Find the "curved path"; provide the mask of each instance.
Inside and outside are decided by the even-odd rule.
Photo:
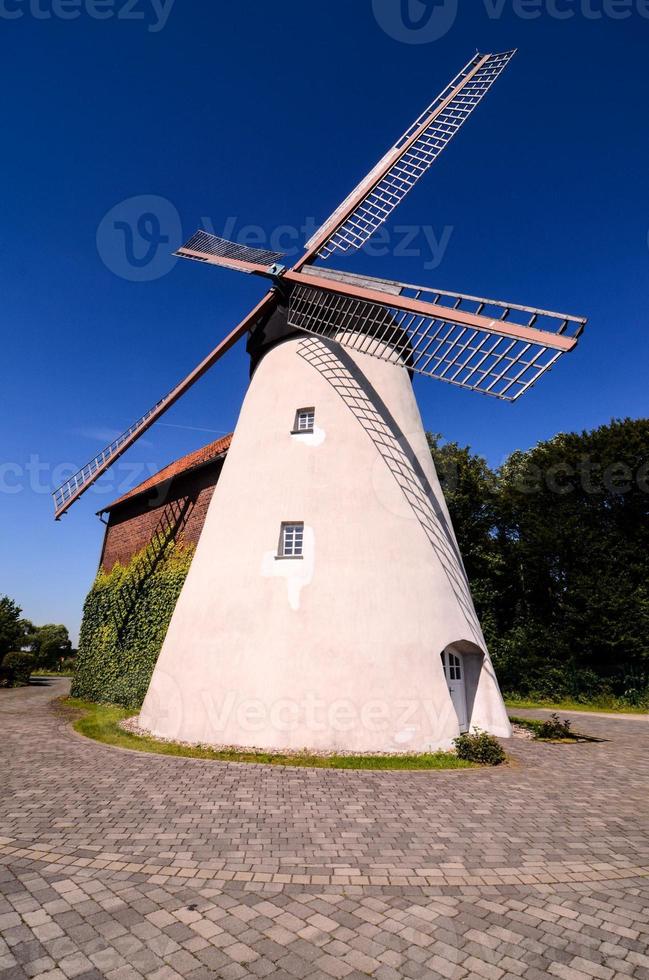
[[[607,741],[570,746],[515,741],[507,747],[515,763],[496,770],[432,772],[348,772],[216,763],[119,751],[76,736],[51,704],[67,688],[65,680],[0,695],[0,978],[137,978],[281,976],[290,977],[452,977],[598,978],[649,977],[649,728],[647,718],[609,718],[580,715],[576,727]]]

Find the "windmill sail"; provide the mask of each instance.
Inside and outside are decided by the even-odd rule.
[[[246,334],[249,328],[256,320],[276,299],[271,291],[232,332],[214,348],[203,361],[168,394],[157,402],[150,410],[62,485],[54,491],[53,496],[56,521],[62,516],[79,497],[83,495],[110,466],[206,373],[236,342]]]
[[[290,297],[289,322],[292,327],[336,341],[344,346],[407,367],[410,371],[509,401],[519,398],[566,353],[574,349],[586,322],[583,318],[395,282],[333,272],[323,277],[321,269],[309,269],[308,274],[287,274],[296,284]]]
[[[284,257],[284,253],[241,245],[199,230],[174,254],[180,257],[211,264],[250,274],[255,273],[267,274],[269,269],[281,262]]]
[[[494,84],[516,52],[510,51],[501,54],[485,55],[477,54],[436,99],[432,102],[375,167],[331,216],[307,244],[307,258],[318,256],[326,260],[334,251],[348,252],[359,249],[389,217],[406,195],[425,174]]]

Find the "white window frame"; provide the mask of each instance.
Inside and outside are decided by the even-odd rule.
[[[315,407],[304,407],[298,409],[295,416],[293,429],[291,434],[299,435],[306,434],[313,434],[315,426]],[[310,421],[310,425],[303,425],[302,423],[305,418]]]
[[[451,650],[445,650],[442,654],[442,659],[446,675],[448,681],[463,681],[463,664],[461,658]]]
[[[304,556],[304,522],[298,521],[286,521],[281,524],[277,559],[282,560],[301,560]]]

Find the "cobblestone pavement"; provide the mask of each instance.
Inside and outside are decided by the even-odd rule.
[[[52,710],[51,700],[66,690],[66,681],[54,681],[42,687],[0,693],[0,980],[94,978],[158,980],[255,977],[364,978],[436,977],[481,980],[649,977],[649,721],[580,716],[577,727],[608,741],[575,745],[552,745],[517,741],[508,746],[515,764],[495,770],[432,772],[351,772],[234,765],[123,752],[82,739]]]

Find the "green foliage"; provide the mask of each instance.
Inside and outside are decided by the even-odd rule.
[[[569,739],[573,737],[572,727],[569,719],[562,719],[554,712],[549,718],[541,722],[538,731],[538,737],[542,739],[555,740]]]
[[[108,573],[100,572],[85,602],[76,668],[72,689],[74,697],[137,708],[142,703],[177,600],[189,569],[194,551],[193,546],[171,545],[152,562],[150,551],[146,549],[135,556],[126,567],[117,565]]]
[[[9,652],[20,649],[25,643],[26,633],[32,628],[30,623],[20,618],[22,610],[15,602],[5,595],[0,597],[0,659]]]
[[[649,689],[645,698],[637,704],[631,704],[628,700],[610,695],[594,697],[587,699],[583,695],[581,701],[566,699],[560,701],[550,700],[539,701],[524,697],[507,695],[504,702],[508,708],[530,710],[547,709],[585,713],[615,713],[646,714],[649,710]]]
[[[48,624],[40,627],[35,627],[31,633],[25,638],[25,644],[34,655],[37,667],[53,670],[62,659],[70,655],[71,645],[67,628],[62,625]]]
[[[38,667],[33,673],[37,676],[66,676],[73,677],[76,664],[76,651],[73,651],[73,655],[63,657],[57,660],[51,668]]]
[[[485,461],[453,443],[440,447],[438,437],[429,437],[461,548],[477,608],[503,689],[513,697],[538,701],[605,701],[615,699],[636,707],[649,701],[649,419],[614,421],[591,432],[561,434],[529,450],[514,452],[498,472],[490,472]],[[443,475],[450,469],[451,485]]]
[[[572,738],[572,726],[568,718],[559,718],[555,711],[547,720],[542,722],[539,731],[539,738],[555,739]]]
[[[458,757],[465,761],[485,765],[497,766],[506,761],[506,754],[500,743],[494,736],[482,731],[477,731],[473,733],[466,733],[459,736],[454,741]]]
[[[10,687],[16,687],[25,686],[29,684],[31,674],[35,665],[35,658],[30,653],[22,652],[11,652],[6,654],[2,660],[1,665],[0,684]]]
[[[570,720],[561,718],[554,712],[549,719],[543,720],[510,716],[511,723],[524,728],[533,733],[536,738],[551,741],[562,741],[569,740],[576,741],[581,738],[585,740],[586,736],[579,736],[573,731]]]
[[[649,420],[625,420],[583,434],[561,434],[527,452],[513,454],[499,474],[499,531],[512,559],[512,572],[516,567],[514,604],[504,625],[506,640],[499,652],[501,677],[505,686],[518,692],[558,698],[607,693],[636,699],[649,684],[649,488],[647,484],[649,452]]]

